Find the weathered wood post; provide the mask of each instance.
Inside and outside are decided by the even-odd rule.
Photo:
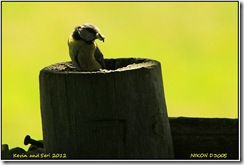
[[[68,68],[68,63],[63,63],[52,65],[41,70],[40,75],[40,88],[41,110],[45,152],[49,153],[66,154],[67,158],[84,159],[96,158],[121,159],[139,159],[148,158],[169,159],[174,157],[171,134],[164,95],[162,80],[160,63],[156,61],[148,59],[130,59],[106,59],[105,63],[110,70],[106,71],[90,72],[78,72]]]

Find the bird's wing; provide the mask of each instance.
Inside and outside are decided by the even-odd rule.
[[[101,65],[104,70],[106,67],[104,60],[103,55],[99,48],[97,46],[94,54],[94,56],[97,62]]]

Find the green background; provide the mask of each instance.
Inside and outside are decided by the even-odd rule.
[[[8,143],[10,148],[19,146],[28,149],[23,144],[24,136],[29,134],[36,139],[42,139],[42,132],[39,95],[39,82],[38,78],[40,70],[46,66],[56,63],[70,60],[68,52],[67,39],[75,26],[84,23],[92,23],[99,27],[102,34],[106,36],[105,43],[96,41],[106,58],[115,58],[138,57],[155,59],[161,62],[162,66],[163,79],[168,113],[170,117],[184,116],[188,117],[227,118],[238,118],[238,2],[2,2],[2,143]]]

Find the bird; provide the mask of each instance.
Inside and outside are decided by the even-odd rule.
[[[73,31],[70,35],[68,39],[69,54],[72,62],[76,69],[82,71],[97,71],[106,68],[102,52],[101,51],[98,47],[95,41],[96,39],[100,40],[104,42],[105,38],[105,36],[100,33],[100,29],[94,25],[89,23],[84,23],[86,24],[79,25],[75,27]]]

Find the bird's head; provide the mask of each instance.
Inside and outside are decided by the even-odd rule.
[[[87,24],[89,23],[81,25],[75,27],[73,34],[73,36],[74,38],[79,40],[80,39],[81,39],[87,42],[91,42],[97,39],[98,39],[104,42],[105,37],[101,34],[99,28],[91,24]]]

